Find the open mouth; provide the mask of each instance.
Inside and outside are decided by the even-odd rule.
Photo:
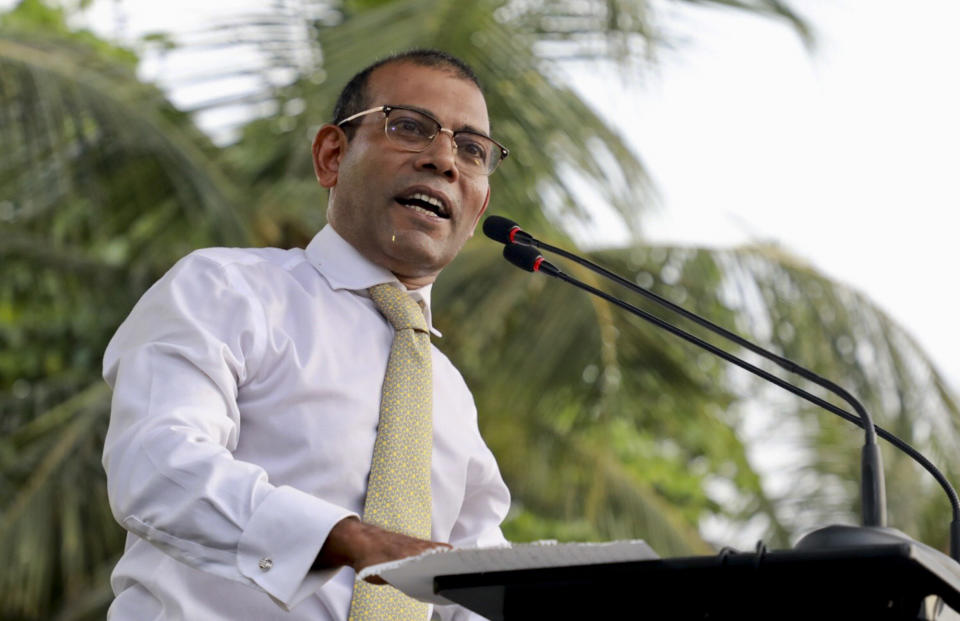
[[[399,196],[395,198],[398,203],[421,213],[434,216],[445,219],[449,219],[450,215],[448,209],[440,199],[421,192],[416,192],[406,196]]]

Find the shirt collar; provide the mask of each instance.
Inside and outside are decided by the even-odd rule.
[[[337,233],[328,223],[314,237],[305,249],[307,258],[334,290],[345,289],[357,292],[364,296],[369,297],[367,289],[378,284],[388,283],[393,284],[410,295],[423,309],[427,324],[434,335],[441,337],[441,333],[433,327],[430,300],[432,284],[416,289],[408,290],[389,270],[370,261]]]

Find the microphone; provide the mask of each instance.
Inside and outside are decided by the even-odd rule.
[[[525,232],[513,221],[501,216],[491,215],[484,220],[483,227],[483,231],[486,236],[494,240],[504,244],[511,244],[518,243],[530,245],[536,245],[536,240],[531,236]]]
[[[503,257],[516,266],[527,271],[532,272],[542,271],[549,275],[563,279],[563,274],[557,267],[546,261],[536,249],[530,246],[513,243],[509,243],[504,246],[503,253]]]
[[[865,409],[855,398],[842,388],[787,359],[770,352],[715,324],[581,257],[542,242],[525,232],[514,221],[498,216],[489,216],[484,223],[483,229],[487,237],[506,244],[503,255],[512,263],[528,271],[540,271],[570,283],[621,307],[722,358],[864,428],[866,437],[861,460],[862,488],[861,509],[864,526],[876,528],[866,530],[832,526],[811,533],[797,544],[797,548],[860,543],[887,542],[907,536],[894,529],[885,529],[885,495],[879,450],[874,438],[878,434],[921,464],[940,484],[951,502],[953,517],[950,527],[950,556],[960,563],[960,502],[955,491],[941,472],[921,454],[891,433],[874,425]],[[837,394],[852,404],[860,415],[856,416],[807,392],[636,307],[570,277],[545,260],[532,246],[542,247],[570,259],[643,295],[692,320],[718,334]],[[525,246],[509,240],[530,244]]]

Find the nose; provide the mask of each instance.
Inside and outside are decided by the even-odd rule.
[[[457,150],[453,135],[453,131],[442,127],[439,133],[427,149],[420,153],[417,162],[418,168],[435,171],[451,180],[455,180],[459,175],[459,171],[456,165],[456,158]],[[447,134],[448,140],[443,138],[442,134]]]

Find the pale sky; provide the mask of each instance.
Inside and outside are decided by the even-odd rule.
[[[726,10],[675,10],[666,25],[694,40],[660,56],[660,70],[637,79],[636,85],[620,90],[614,74],[577,72],[576,84],[595,108],[625,130],[649,168],[662,195],[662,209],[648,221],[647,237],[659,241],[728,246],[755,240],[776,241],[823,272],[868,294],[920,341],[957,390],[960,385],[960,331],[954,325],[960,296],[951,278],[960,263],[960,70],[959,3],[952,0],[810,0],[799,4],[816,29],[818,45],[811,54],[788,26]]]

